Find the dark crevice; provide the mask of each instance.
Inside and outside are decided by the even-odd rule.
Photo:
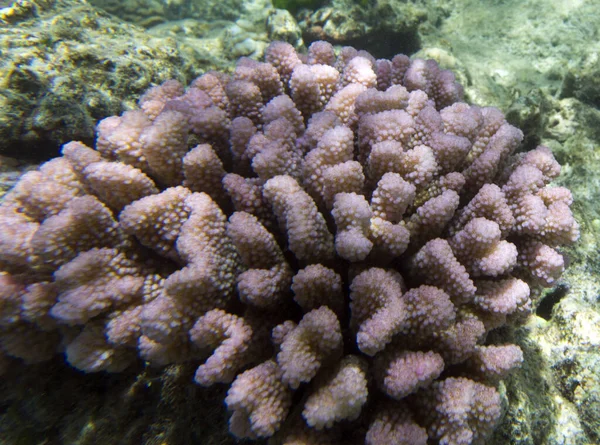
[[[553,290],[545,295],[543,299],[540,302],[536,311],[536,315],[546,320],[550,320],[551,319],[554,306],[564,297],[565,297],[569,290],[568,286],[562,283]]]

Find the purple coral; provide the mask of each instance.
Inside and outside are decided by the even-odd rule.
[[[364,437],[367,444],[440,442],[463,445],[485,439],[500,416],[500,396],[494,386],[524,359],[518,346],[485,344],[488,331],[522,320],[530,311],[530,287],[553,285],[566,267],[559,246],[576,241],[580,232],[569,208],[573,200],[567,188],[547,186],[561,169],[546,146],[516,156],[523,133],[507,123],[499,109],[474,107],[462,102],[462,87],[433,61],[412,60],[402,55],[383,61],[347,46],[337,56],[331,44],[313,43],[306,58],[285,43],[275,42],[266,50],[266,63],[242,59],[232,75],[208,72],[185,88],[174,80],[153,88],[140,99],[139,108],[99,122],[96,150],[75,141],[64,146],[62,156],[23,176],[0,207],[0,361],[11,355],[33,364],[63,351],[69,364],[87,372],[124,370],[140,359],[154,366],[192,361],[198,384],[232,383],[225,401],[231,414],[230,431],[238,437],[310,438],[311,443],[344,443],[342,437]]]

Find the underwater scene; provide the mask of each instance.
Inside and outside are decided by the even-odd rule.
[[[233,444],[306,445],[600,445],[600,1],[589,0],[0,0],[0,445],[226,445]]]

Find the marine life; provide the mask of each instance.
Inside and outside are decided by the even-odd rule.
[[[274,42],[267,48],[264,63],[242,57],[231,75],[209,71],[186,87],[173,80],[148,90],[140,99],[138,108],[99,122],[95,149],[76,141],[64,145],[61,156],[24,175],[0,205],[0,347],[3,354],[33,364],[63,353],[71,366],[86,372],[122,372],[140,360],[157,367],[188,361],[198,365],[194,380],[200,385],[231,384],[225,400],[231,433],[238,438],[274,438],[278,444],[295,441],[341,443],[343,437],[356,437],[357,443],[464,444],[482,442],[493,430],[501,416],[501,398],[495,386],[524,360],[517,344],[488,342],[489,332],[524,321],[531,310],[531,292],[555,284],[566,267],[558,247],[576,242],[580,229],[571,212],[572,197],[569,189],[548,184],[561,173],[559,164],[545,145],[520,153],[523,132],[508,123],[499,109],[464,104],[462,86],[434,61],[398,55],[387,61],[347,46],[337,53],[327,42],[314,42],[304,55],[285,42]]]

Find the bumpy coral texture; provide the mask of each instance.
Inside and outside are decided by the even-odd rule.
[[[286,43],[275,42],[266,50],[266,63],[242,58],[233,74],[206,73],[186,88],[172,80],[154,88],[141,98],[138,109],[99,122],[96,150],[75,141],[64,146],[62,156],[25,175],[0,205],[0,362],[19,359],[32,364],[62,353],[71,365],[86,372],[121,372],[140,359],[155,367],[185,361],[198,366],[194,379],[198,385],[231,384],[225,403],[231,413],[230,430],[237,438],[273,438],[274,443],[463,444],[482,443],[502,414],[497,383],[524,360],[517,345],[487,343],[489,331],[522,321],[531,309],[531,289],[555,284],[566,266],[559,246],[577,241],[579,231],[570,209],[570,191],[549,185],[561,169],[546,146],[520,154],[521,131],[507,123],[500,111],[462,103],[462,87],[434,62],[399,55],[391,60],[376,60],[367,53],[344,47],[337,57],[332,45],[318,41],[302,56]]]

